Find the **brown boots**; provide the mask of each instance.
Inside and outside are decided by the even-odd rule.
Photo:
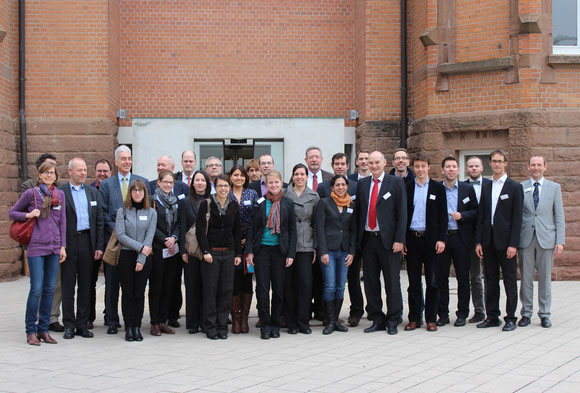
[[[231,310],[232,320],[232,334],[248,333],[249,331],[248,318],[251,305],[252,298],[252,294],[244,293],[240,295],[236,295],[232,297],[232,306]]]

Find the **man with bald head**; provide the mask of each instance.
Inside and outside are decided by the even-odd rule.
[[[157,173],[159,174],[161,171],[166,170],[173,172],[175,168],[174,162],[171,156],[165,155],[159,157],[157,161]],[[181,182],[175,182],[174,185],[173,191],[176,197],[179,200],[183,199],[189,195],[189,189],[185,183]],[[149,191],[151,196],[153,196],[157,187],[157,179],[149,181]]]
[[[90,306],[90,298],[93,270],[93,264],[102,258],[104,247],[104,224],[103,211],[98,201],[99,194],[96,188],[84,184],[87,176],[87,166],[84,160],[80,158],[74,158],[69,161],[68,170],[71,181],[58,187],[64,192],[66,199],[66,245],[67,257],[61,266],[63,322],[65,328],[64,339],[73,339],[75,334],[87,338],[93,337],[93,333],[88,329]],[[77,298],[77,311],[75,316],[74,306],[75,302],[75,287],[78,281]]]
[[[373,322],[372,326],[364,330],[365,334],[386,329],[390,335],[398,334],[397,326],[401,311],[400,268],[401,253],[404,247],[406,234],[407,212],[405,184],[401,178],[385,174],[384,170],[387,164],[384,154],[378,151],[374,151],[369,156],[369,168],[372,175],[359,180],[357,187],[355,215],[357,224],[357,248],[362,251],[362,257],[365,276],[365,293],[367,300],[367,311],[370,318]],[[383,314],[382,307],[380,275],[382,271],[387,297],[387,314]]]
[[[182,153],[181,163],[182,165],[182,171],[175,173],[175,181],[181,181],[186,184],[189,188],[193,179],[193,175],[195,171],[196,163],[196,156],[194,152],[190,150],[187,150]]]

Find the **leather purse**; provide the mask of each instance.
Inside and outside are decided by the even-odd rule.
[[[186,234],[185,247],[189,255],[201,260],[203,259],[203,252],[200,247],[197,239],[196,232],[196,225],[194,224],[188,231]],[[206,235],[208,230],[209,225],[210,211],[210,201],[211,200],[207,199],[206,228]]]
[[[37,219],[37,217],[27,219],[26,221],[14,221],[11,225],[9,235],[12,239],[25,246],[29,244],[31,239],[32,235]],[[36,197],[36,189],[33,193],[34,197],[34,209],[36,209],[37,202]]]

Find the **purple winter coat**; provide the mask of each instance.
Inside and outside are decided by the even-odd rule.
[[[27,247],[27,255],[31,257],[44,256],[51,254],[59,254],[61,246],[66,246],[66,229],[65,196],[63,191],[57,189],[57,194],[61,204],[60,208],[51,208],[50,215],[45,218],[39,216],[34,227],[31,240]],[[42,203],[44,198],[37,186],[25,191],[17,202],[9,211],[9,218],[16,221],[26,221],[26,214],[36,208],[42,211]],[[35,202],[33,193],[36,193],[36,206],[34,206]]]

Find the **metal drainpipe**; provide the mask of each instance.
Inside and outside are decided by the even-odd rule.
[[[407,73],[407,5],[406,0],[401,0],[401,77],[401,127],[400,146],[407,149],[407,139],[408,137],[407,132],[408,128],[407,121],[407,92],[408,88]]]
[[[19,82],[19,111],[20,145],[21,169],[21,176],[22,182],[28,180],[27,153],[27,137],[26,126],[25,103],[25,32],[25,0],[19,0]]]

